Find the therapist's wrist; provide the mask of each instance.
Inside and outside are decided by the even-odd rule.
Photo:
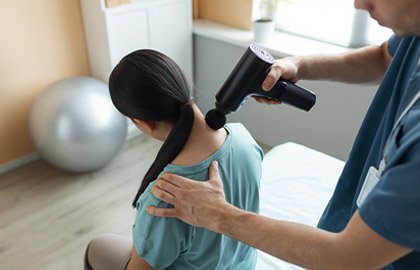
[[[295,57],[290,57],[290,62],[291,62],[295,65],[296,69],[296,76],[298,80],[305,79],[311,79],[312,75],[309,71],[310,71],[310,66],[306,60],[306,58],[301,56],[293,56]]]
[[[227,235],[232,237],[234,236],[235,228],[240,224],[241,218],[247,212],[232,205],[226,202],[225,204],[217,208],[213,215],[213,222],[209,222],[208,229],[218,233]]]

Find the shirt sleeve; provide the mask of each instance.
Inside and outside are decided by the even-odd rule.
[[[153,268],[162,269],[169,267],[181,254],[184,251],[189,247],[193,233],[193,227],[177,219],[171,218],[161,218],[153,216],[147,213],[146,208],[149,206],[155,206],[163,208],[170,208],[170,205],[159,200],[150,193],[150,188],[154,185],[153,181],[137,201],[137,213],[133,229],[133,242],[139,256],[149,263]]]
[[[420,249],[420,133],[420,102],[418,101],[415,106],[406,116],[404,121],[396,132],[389,146],[389,157],[390,161],[386,168],[377,185],[367,197],[365,201],[359,210],[360,215],[367,225],[385,238],[400,245],[419,251]]]

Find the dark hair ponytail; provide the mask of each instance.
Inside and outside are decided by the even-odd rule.
[[[152,181],[155,181],[166,165],[170,163],[180,152],[186,143],[191,132],[194,120],[194,113],[191,103],[193,99],[192,94],[192,86],[187,77],[176,63],[167,56],[159,52],[152,50],[146,49],[135,51],[125,56],[113,70],[109,79],[109,88],[112,100],[116,108],[123,114],[132,119],[137,118],[142,120],[161,121],[166,121],[172,123],[172,129],[159,151],[154,161],[145,175],[132,204],[135,208],[138,198]]]

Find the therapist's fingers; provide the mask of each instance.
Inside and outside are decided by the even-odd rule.
[[[177,217],[176,210],[172,208],[158,208],[153,206],[149,206],[148,208],[147,206],[147,212],[152,215],[160,217],[173,218]]]
[[[281,69],[277,66],[272,66],[272,67],[266,77],[262,84],[262,89],[265,91],[270,91],[275,84],[281,76],[282,74]]]
[[[156,185],[151,188],[151,190],[152,194],[157,198],[170,204],[174,204],[175,200],[175,196],[171,192],[160,188],[160,187]],[[174,192],[173,190],[172,192]]]
[[[155,186],[159,187],[160,189],[165,191],[175,196],[176,191],[181,187],[165,179],[161,178],[159,178],[156,182]]]
[[[269,105],[277,105],[282,103],[279,101],[274,100],[266,98],[259,96],[253,96],[253,97],[257,102]]]
[[[292,58],[287,58],[276,60],[271,67],[265,79],[262,84],[262,89],[265,91],[270,91],[280,78],[295,83],[299,80],[298,74],[297,59],[290,57]]]
[[[163,174],[160,179],[164,180],[173,185],[177,187],[181,187],[193,181],[189,179],[182,176],[166,172]],[[174,187],[167,187],[169,188],[174,191]]]

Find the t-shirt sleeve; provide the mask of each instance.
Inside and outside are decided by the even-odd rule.
[[[160,218],[148,214],[146,210],[148,206],[155,206],[163,208],[168,208],[172,206],[159,200],[150,193],[150,189],[154,184],[153,181],[142,195],[137,203],[137,213],[133,228],[133,242],[138,254],[154,268],[163,269],[171,265],[180,255],[184,251],[189,247],[193,233],[193,227],[177,219],[171,218]]]
[[[361,206],[359,210],[361,216],[368,226],[387,239],[400,245],[419,251],[420,249],[420,133],[420,102],[418,101],[413,109],[406,115],[406,119],[396,133],[390,144],[389,151],[390,163],[385,170],[378,183]]]

